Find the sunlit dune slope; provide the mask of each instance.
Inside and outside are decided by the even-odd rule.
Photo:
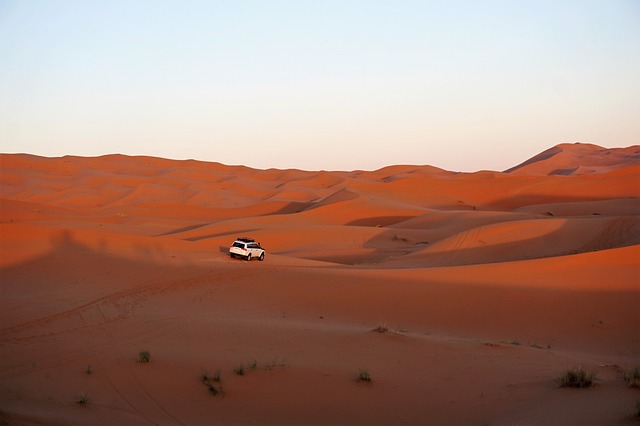
[[[520,164],[507,170],[506,173],[515,174],[542,175],[578,175],[602,173],[633,165],[637,165],[640,160],[640,145],[636,145],[625,148],[619,148],[607,149],[591,144],[578,143],[572,144],[566,144],[558,145],[543,152]]]
[[[475,173],[455,173],[429,166],[393,166],[374,171],[335,172],[267,169],[263,170],[209,163],[116,155],[93,158],[74,157],[52,158],[5,154],[1,156],[2,223],[26,223],[63,228],[67,225],[116,233],[211,244],[212,250],[223,250],[230,240],[241,234],[250,234],[264,243],[271,253],[343,264],[356,264],[413,267],[495,262],[562,255],[637,244],[640,188],[637,148],[605,149],[589,144],[565,144],[552,148],[504,173],[486,171]],[[589,172],[554,173],[561,167]]]
[[[123,156],[46,158],[23,154],[0,155],[0,424],[137,425],[247,425],[356,425],[438,424],[629,425],[638,392],[624,385],[623,371],[636,366],[640,349],[640,170],[635,147],[611,150],[582,144],[557,146],[506,172],[457,173],[430,166],[400,165],[373,171],[262,170],[212,163]],[[267,249],[265,261],[230,259],[228,246],[238,236],[253,237]],[[556,380],[570,366],[583,366],[598,375],[591,389],[559,389]],[[149,364],[137,362],[137,355],[146,350],[152,355]],[[366,371],[372,381],[357,380]]]

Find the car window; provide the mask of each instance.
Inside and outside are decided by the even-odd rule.
[[[235,242],[234,241],[233,246],[239,248],[244,248],[244,244],[239,242]]]

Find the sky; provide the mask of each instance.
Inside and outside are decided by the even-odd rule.
[[[171,1],[159,0],[0,0],[0,152],[56,156],[70,155],[93,156],[116,153],[241,164],[256,168],[294,168],[310,170],[372,170],[395,164],[431,165],[454,171],[505,170],[556,144],[579,141],[612,148],[640,144],[640,1],[636,0],[402,0],[288,0]]]

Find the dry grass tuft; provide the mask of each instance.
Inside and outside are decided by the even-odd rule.
[[[624,379],[627,386],[631,388],[635,388],[640,389],[640,367],[636,367],[629,370],[625,370],[623,374]]]
[[[379,325],[373,329],[372,330],[373,332],[384,333],[388,332],[389,330],[386,324],[381,324]]]
[[[559,378],[558,381],[560,387],[584,388],[593,387],[596,376],[594,372],[586,372],[583,368],[577,369],[574,368],[566,370]]]
[[[369,383],[373,381],[372,380],[370,373],[365,369],[361,369],[356,376],[356,381],[361,382]]]
[[[150,352],[146,350],[139,352],[137,360],[140,363],[149,363],[150,361]]]
[[[76,401],[79,404],[85,406],[89,403],[89,397],[88,393],[85,392],[81,394]]]

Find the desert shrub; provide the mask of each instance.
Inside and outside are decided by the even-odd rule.
[[[223,388],[219,385],[217,386],[210,383],[208,385],[209,392],[214,396],[220,397],[224,397],[225,393]]]
[[[220,384],[221,380],[221,374],[219,370],[217,370],[213,377],[210,378],[207,372],[205,371],[202,372],[200,378],[202,382],[208,389],[213,396],[224,397],[225,393],[223,388]],[[211,382],[212,379],[217,384],[217,385]]]
[[[246,365],[246,367],[244,363],[239,364],[234,367],[233,372],[237,375],[242,376],[248,373],[256,370],[258,366],[257,360],[253,360]]]
[[[357,381],[362,382],[370,383],[372,380],[370,373],[365,369],[366,370],[360,369],[362,370],[359,370],[357,375],[356,378]]]
[[[235,366],[233,370],[233,372],[237,375],[242,376],[246,373],[245,368],[243,364],[238,364],[240,365]]]
[[[530,345],[530,346],[537,349],[551,349],[551,346],[548,344],[545,346],[541,344],[535,343],[535,342]]]
[[[87,405],[89,401],[89,397],[88,393],[85,392],[81,394],[76,401],[79,404],[83,405]]]
[[[138,359],[137,359],[139,363],[149,363],[150,361],[150,352],[146,350],[142,351],[140,351],[138,355]]]
[[[634,368],[629,370],[625,370],[623,374],[624,379],[627,386],[633,388],[640,388],[640,366]]]
[[[86,369],[85,371],[87,375],[91,375],[93,373],[93,369],[91,365],[92,364],[89,364]]]
[[[380,324],[372,330],[372,331],[380,333],[384,333],[388,332],[388,327],[384,324]]]
[[[558,381],[560,387],[587,388],[594,385],[595,377],[595,372],[587,372],[581,368],[579,369],[568,369],[559,377]]]

